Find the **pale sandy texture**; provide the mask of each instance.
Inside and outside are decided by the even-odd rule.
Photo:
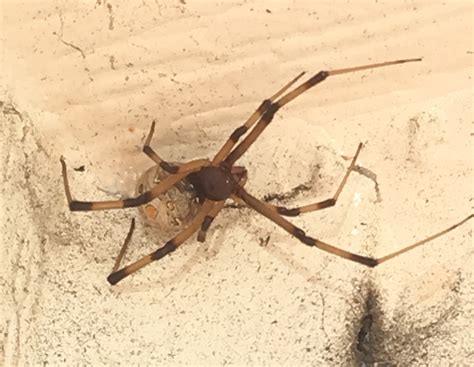
[[[433,243],[371,270],[302,245],[253,211],[228,209],[217,219],[204,246],[193,240],[160,263],[154,264],[114,288],[105,281],[136,209],[74,214],[67,209],[60,175],[59,156],[67,157],[73,194],[81,199],[106,199],[134,193],[134,180],[152,163],[140,150],[152,119],[158,123],[153,145],[164,157],[176,161],[212,155],[228,136],[262,101],[300,71],[316,72],[323,68],[334,68],[408,57],[424,57],[423,62],[331,78],[286,107],[241,162],[250,172],[249,191],[257,195],[289,191],[303,182],[311,188],[295,197],[298,204],[331,196],[358,142],[365,144],[358,163],[375,174],[377,182],[354,172],[336,207],[293,219],[310,234],[354,252],[381,256],[452,224],[470,213],[473,177],[472,150],[472,1],[328,1],[96,1],[1,1],[1,124],[0,134],[2,182],[0,244],[1,351],[4,366],[152,364],[169,365],[344,365],[367,361],[437,365],[474,363],[472,330],[473,298],[471,222]],[[157,236],[143,233],[140,217],[126,262],[136,259],[161,245]],[[73,171],[83,164],[86,172]]]

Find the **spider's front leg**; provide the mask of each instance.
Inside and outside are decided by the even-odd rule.
[[[230,136],[226,142],[221,148],[212,161],[213,165],[219,163],[224,160],[241,137],[258,121],[275,100],[279,97],[287,90],[306,73],[302,72],[278,91],[271,97],[264,100],[253,114],[249,117],[245,123],[236,129],[234,131]]]
[[[199,170],[203,167],[210,164],[209,160],[205,159],[200,159],[189,162],[180,166],[175,174],[173,174],[167,177],[150,190],[143,193],[135,197],[121,200],[103,201],[81,201],[73,200],[70,190],[67,173],[67,167],[64,159],[62,156],[60,160],[62,168],[63,183],[64,183],[66,197],[71,211],[90,211],[95,210],[118,209],[140,206],[151,201],[166,191],[178,182],[191,173]]]
[[[265,110],[260,114],[258,123],[254,126],[252,130],[243,140],[240,144],[231,151],[225,159],[225,162],[229,165],[234,165],[237,160],[245,153],[272,121],[276,113],[284,106],[299,96],[306,91],[327,79],[330,76],[354,72],[365,70],[410,62],[421,61],[421,57],[414,59],[408,59],[391,61],[341,69],[336,69],[325,71],[323,70],[315,74],[305,82],[266,106]]]

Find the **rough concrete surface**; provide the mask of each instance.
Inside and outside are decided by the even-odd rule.
[[[27,1],[1,1],[0,145],[1,199],[0,245],[1,355],[4,366],[47,365],[282,365],[289,366],[394,364],[405,365],[474,365],[472,327],[474,295],[472,272],[472,221],[433,242],[371,270],[302,244],[252,210],[228,208],[216,219],[203,245],[192,239],[172,254],[111,288],[106,281],[134,216],[138,225],[124,262],[129,263],[161,246],[165,232],[147,230],[138,209],[72,213],[67,209],[58,157],[66,157],[73,195],[79,199],[100,200],[131,196],[136,191],[135,182],[153,163],[140,151],[152,120],[158,122],[152,146],[171,162],[212,156],[232,131],[244,121],[260,102],[301,71],[313,72],[401,58],[423,57],[423,61],[330,78],[286,106],[240,162],[249,170],[248,190],[257,196],[271,195],[286,205],[306,204],[332,196],[359,142],[365,143],[360,158],[336,207],[290,219],[313,236],[356,253],[381,256],[449,226],[471,213],[473,179],[472,122],[473,5],[471,1],[177,1]]]

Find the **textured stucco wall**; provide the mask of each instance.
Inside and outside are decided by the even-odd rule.
[[[301,70],[311,72],[393,59],[423,56],[423,62],[331,78],[283,109],[262,137],[241,161],[249,170],[248,190],[260,197],[268,193],[289,193],[302,182],[308,187],[286,203],[306,203],[332,195],[359,141],[365,143],[359,162],[366,174],[353,173],[336,207],[294,219],[308,234],[360,254],[384,255],[460,220],[472,211],[472,32],[472,2],[372,1],[343,2],[233,1],[46,1],[36,2],[2,1],[2,44],[0,137],[2,177],[0,247],[1,348],[4,365],[146,364],[337,365],[373,361],[407,364],[467,364],[474,348],[469,323],[473,318],[472,223],[372,271],[300,244],[264,218],[249,210],[227,209],[217,219],[204,245],[192,240],[169,257],[150,266],[114,288],[105,282],[133,217],[137,217],[137,229],[125,261],[130,262],[155,249],[165,237],[146,231],[136,210],[71,214],[67,209],[60,175],[59,156],[66,156],[73,194],[80,199],[103,199],[129,195],[135,191],[135,181],[152,163],[140,150],[153,118],[158,123],[152,146],[171,162],[212,155],[230,134],[260,103]],[[84,173],[72,170],[84,164]]]

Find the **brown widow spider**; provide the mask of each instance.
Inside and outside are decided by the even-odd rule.
[[[330,76],[409,62],[422,61],[418,58],[393,61],[319,72],[300,85],[289,92],[284,94],[304,73],[298,75],[269,99],[265,99],[245,123],[234,131],[212,160],[206,159],[198,159],[182,164],[173,164],[163,160],[150,146],[155,126],[154,121],[142,150],[169,175],[151,189],[135,197],[120,200],[91,202],[73,200],[70,192],[65,161],[61,156],[62,173],[67,200],[71,211],[84,211],[114,209],[137,207],[150,202],[182,180],[187,179],[193,186],[197,194],[200,205],[198,212],[187,227],[157,250],[133,263],[117,271],[135,226],[134,219],[112,272],[107,279],[113,285],[134,272],[174,251],[194,233],[198,231],[197,241],[205,241],[207,231],[215,218],[223,208],[226,200],[231,199],[236,202],[250,207],[269,219],[306,245],[316,247],[324,251],[369,267],[373,267],[441,236],[461,225],[473,217],[472,214],[452,226],[404,248],[380,258],[373,258],[355,254],[308,236],[305,232],[282,217],[293,216],[334,206],[354,166],[362,146],[360,144],[334,196],[328,199],[305,206],[293,208],[272,205],[258,199],[247,192],[244,188],[247,178],[246,168],[234,165],[256,140],[272,120],[277,111],[301,94]],[[249,131],[248,135],[234,148],[241,137]]]

